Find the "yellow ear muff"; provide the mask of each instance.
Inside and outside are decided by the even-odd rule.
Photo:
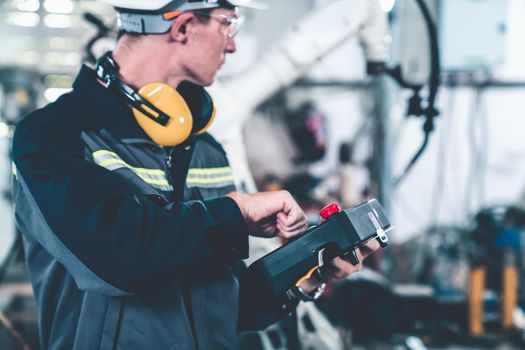
[[[193,134],[197,135],[200,135],[206,132],[212,124],[216,116],[216,110],[217,109],[213,108],[212,114],[209,118],[209,120],[205,126],[198,131]]]
[[[145,115],[137,109],[133,109],[133,113],[138,123],[150,138],[156,143],[163,146],[175,146],[184,142],[190,135],[193,125],[193,121],[191,111],[182,97],[173,87],[163,83],[150,83],[141,88],[138,92],[141,96],[170,117],[169,122],[164,126],[158,123]],[[141,106],[154,117],[159,115],[153,110],[145,105]]]

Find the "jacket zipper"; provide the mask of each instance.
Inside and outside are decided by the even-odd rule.
[[[170,169],[171,171],[172,161],[172,156],[174,148],[173,147],[168,151],[170,152],[165,152],[165,160],[169,171]]]
[[[172,174],[171,172],[172,166],[172,157],[174,149],[174,147],[172,147],[168,152],[164,147],[163,150],[165,154],[165,163],[166,167],[165,171],[167,180],[171,187],[172,186],[173,188],[173,183],[171,178]]]

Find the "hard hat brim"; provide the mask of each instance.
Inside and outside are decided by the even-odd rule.
[[[226,3],[227,2],[234,6],[239,7],[250,8],[260,10],[266,10],[268,9],[268,5],[264,3],[255,1],[247,0],[226,0]]]
[[[116,7],[117,13],[117,22],[119,29],[126,32],[142,34],[162,34],[169,30],[172,24],[172,19],[164,17],[164,14],[169,11],[183,12],[217,8],[221,6],[221,0],[215,0],[190,1],[186,0],[159,0],[150,2],[149,5],[143,4],[148,2],[135,0],[99,0]],[[263,10],[268,8],[266,4],[260,2],[248,0],[223,0],[222,4],[228,4],[235,7],[240,7]]]
[[[133,0],[98,0],[121,10],[154,12],[161,11],[165,9],[176,10],[186,10],[212,8],[219,7],[220,1],[216,0],[206,0],[189,2],[184,0],[159,0],[155,1]],[[266,4],[261,2],[248,0],[224,0],[224,2],[236,7],[240,7],[263,10],[269,8]]]

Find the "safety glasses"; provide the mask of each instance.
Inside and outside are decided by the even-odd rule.
[[[237,16],[239,15],[231,16],[223,14],[214,14],[206,12],[192,11],[192,12],[200,15],[205,16],[218,20],[222,24],[225,29],[225,35],[230,38],[234,38],[237,34],[239,32],[240,28],[244,22],[245,18],[244,16]]]

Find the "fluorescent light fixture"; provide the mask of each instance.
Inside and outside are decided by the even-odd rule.
[[[33,50],[38,45],[39,39],[33,35],[30,29],[27,34],[22,34],[22,33],[14,35],[8,35],[3,39],[2,46],[9,48],[8,52],[18,52],[22,51]]]
[[[63,65],[72,66],[76,66],[80,65],[81,61],[81,57],[80,53],[76,52],[68,52],[62,56],[61,63]]]
[[[51,75],[47,75],[44,79],[44,83],[46,87],[53,88],[70,88],[73,84],[74,80],[73,76],[69,75],[61,74],[49,74]]]
[[[60,14],[49,14],[44,17],[44,22],[47,27],[54,28],[66,28],[71,27],[72,22],[71,20],[71,16]]]
[[[41,58],[40,54],[36,51],[25,51],[16,56],[18,57],[17,62],[17,63],[21,64],[30,65],[35,65],[39,63]]]
[[[392,11],[393,8],[395,4],[395,0],[380,0],[381,7],[384,12],[388,12]]]
[[[45,89],[44,94],[45,99],[49,102],[54,102],[62,95],[71,91],[73,89],[69,88],[47,88],[49,89]]]
[[[56,36],[49,38],[48,44],[49,46],[52,50],[61,51],[71,51],[78,50],[80,45],[78,39],[73,37],[63,37]]]
[[[16,0],[14,1],[14,5],[19,11],[30,12],[37,12],[40,7],[40,1],[38,0]]]
[[[66,42],[65,38],[61,37],[50,37],[48,43],[49,43],[49,47],[54,50],[62,50],[66,48]]]
[[[8,15],[6,20],[9,24],[17,26],[26,27],[37,27],[40,22],[40,17],[38,14],[34,13],[25,12],[21,12],[17,13],[16,12],[8,14]]]
[[[74,5],[72,1],[70,0],[45,0],[44,3],[44,7],[47,11],[51,13],[66,14],[72,13],[74,9]]]
[[[45,54],[45,60],[46,64],[53,66],[53,65],[58,66],[78,66],[81,61],[81,55],[76,52],[49,52]]]

